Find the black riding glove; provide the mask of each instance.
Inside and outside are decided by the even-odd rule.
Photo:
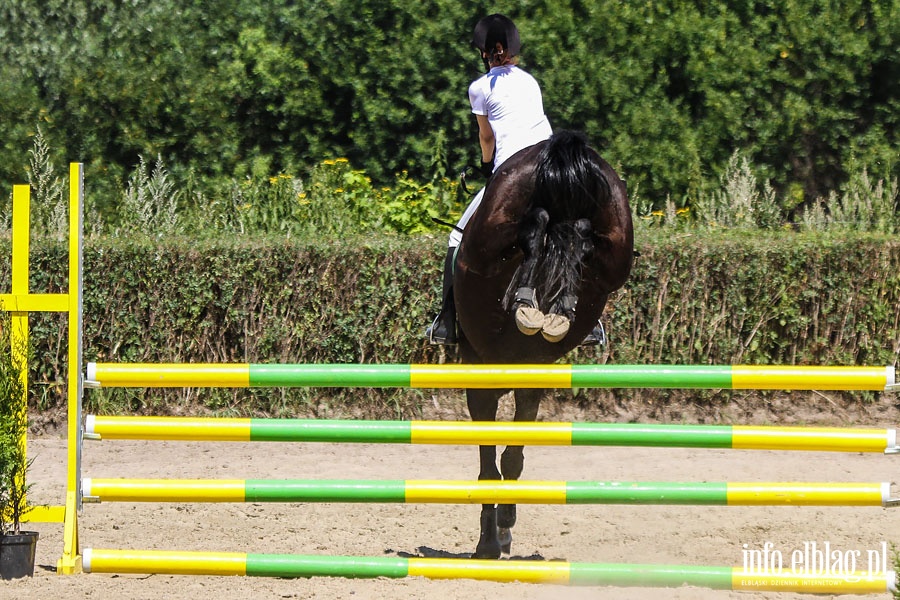
[[[488,179],[492,174],[493,170],[493,164],[494,166],[493,160],[486,162],[482,161],[480,169],[481,174]]]

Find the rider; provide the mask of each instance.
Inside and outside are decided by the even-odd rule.
[[[518,30],[510,19],[500,14],[492,14],[480,20],[475,27],[472,44],[480,51],[487,73],[471,83],[468,92],[471,108],[478,125],[482,173],[489,177],[511,156],[519,151],[549,138],[553,132],[544,111],[540,87],[535,79],[516,64],[521,45]],[[432,344],[457,344],[456,317],[452,287],[452,268],[454,256],[462,238],[462,231],[481,202],[484,192],[484,187],[474,197],[450,235],[443,276],[442,309],[425,333]]]

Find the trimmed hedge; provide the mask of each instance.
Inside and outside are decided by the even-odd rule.
[[[454,351],[428,345],[422,334],[437,308],[444,237],[384,238],[320,242],[281,239],[249,240],[90,240],[85,243],[84,361],[167,362],[429,363],[459,360]],[[881,236],[829,237],[782,233],[661,234],[641,231],[632,279],[611,301],[605,321],[611,342],[607,348],[578,349],[563,362],[745,364],[897,364],[900,357],[900,241]],[[418,390],[184,390],[100,390],[87,395],[90,411],[175,414],[189,413],[301,415],[323,413],[338,405],[343,412],[359,416],[416,417],[425,394]],[[32,316],[33,366],[31,396],[36,411],[63,406],[66,351],[65,320],[61,315]],[[66,286],[66,249],[62,244],[38,242],[32,245],[32,292],[59,292]],[[0,266],[0,290],[9,288],[9,264]],[[694,397],[712,399],[723,392],[692,393]],[[666,397],[666,391],[652,391],[643,397]],[[601,390],[582,390],[588,400]],[[614,393],[624,398],[633,393],[625,390]],[[3,251],[9,256],[8,240],[3,241]]]

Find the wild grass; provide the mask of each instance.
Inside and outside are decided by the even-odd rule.
[[[122,197],[121,210],[118,215],[118,224],[115,234],[122,235],[141,233],[156,235],[170,235],[178,232],[179,224],[178,204],[181,193],[177,190],[161,158],[157,156],[157,160],[151,172],[143,157],[140,157],[140,162],[130,177],[127,187]]]
[[[873,179],[865,166],[861,166],[837,192],[833,192],[793,211],[787,209],[790,203],[779,198],[768,180],[759,181],[749,160],[736,151],[732,156],[712,191],[700,194],[692,203],[692,207],[677,207],[670,199],[666,200],[664,210],[649,212],[641,208],[650,205],[632,193],[632,206],[636,208],[637,221],[646,225],[667,228],[699,227],[707,229],[768,229],[789,228],[810,231],[833,232],[847,231],[885,233],[900,231],[900,202],[898,198],[898,180]]]

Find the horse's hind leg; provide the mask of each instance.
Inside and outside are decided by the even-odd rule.
[[[586,256],[593,248],[593,244],[590,239],[591,225],[589,219],[579,219],[574,224],[573,231],[574,235],[569,241],[566,251],[569,257],[566,267],[566,272],[563,278],[563,288],[560,294],[549,308],[542,331],[542,335],[546,340],[554,343],[562,340],[568,332],[570,325],[575,319],[575,313],[578,296],[578,283],[581,277],[581,269]]]
[[[539,310],[535,294],[535,282],[537,269],[543,252],[546,229],[549,222],[549,214],[543,208],[536,208],[529,213],[523,223],[518,236],[518,242],[524,254],[524,258],[517,275],[513,282],[514,301],[513,308],[515,314],[517,326],[521,332],[527,335],[533,335],[542,330],[545,315]]]
[[[536,389],[516,389],[515,394],[516,408],[514,418],[515,422],[532,422],[536,420],[539,406],[544,390]],[[508,446],[501,455],[501,473],[504,480],[518,480],[522,473],[524,466],[524,446]],[[513,527],[516,521],[516,504],[502,504],[498,506],[497,516],[498,533],[502,552],[509,553],[512,537],[509,530]]]
[[[501,542],[498,536],[497,509],[495,504],[482,504],[479,540],[473,558],[499,558],[501,554]],[[482,389],[467,389],[466,394],[469,413],[473,421],[495,421],[500,397],[504,394],[504,390]],[[478,480],[501,480],[501,474],[497,467],[497,446],[479,446],[480,470]]]

